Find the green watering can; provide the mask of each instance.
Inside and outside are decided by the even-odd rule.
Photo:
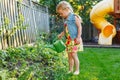
[[[52,45],[46,47],[50,48],[59,53],[64,51],[66,48],[66,47],[63,41],[62,40],[58,40],[54,42],[53,45]]]
[[[66,47],[63,41],[62,40],[58,40],[54,42],[53,45],[55,48],[55,50],[59,53],[65,50],[66,48]]]

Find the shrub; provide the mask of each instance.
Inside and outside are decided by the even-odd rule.
[[[41,38],[37,40],[33,46],[29,46],[25,45],[21,47],[11,48],[9,48],[5,50],[1,50],[0,53],[0,72],[4,70],[5,70],[4,75],[4,77],[2,77],[0,75],[0,78],[4,79],[2,78],[4,78],[8,80],[9,79],[27,80],[31,80],[29,79],[35,80],[39,79],[46,80],[46,79],[53,80],[58,77],[62,75],[65,75],[63,74],[57,74],[61,72],[64,73],[66,71],[66,67],[64,66],[67,66],[66,62],[65,53],[58,53],[53,50],[49,48],[45,48],[51,44],[44,41]]]

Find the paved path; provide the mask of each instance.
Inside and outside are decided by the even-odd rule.
[[[101,48],[103,47],[106,48],[120,48],[120,44],[107,45],[100,45],[96,43],[84,43],[84,47],[95,47],[99,48],[97,47]]]

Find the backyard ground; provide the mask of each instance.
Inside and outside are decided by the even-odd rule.
[[[68,69],[67,54],[65,53],[56,53],[50,49],[42,47],[45,45],[39,42],[40,43],[36,46],[26,47],[10,48],[5,51],[1,51],[0,54],[1,55],[0,60],[1,63],[0,68],[0,77],[1,79],[10,80],[33,80],[119,80],[120,78],[120,67],[120,51],[119,47],[107,47],[99,45],[97,47],[84,45],[84,50],[83,52],[79,52],[78,55],[80,62],[80,74],[77,76],[76,76],[72,74],[67,74]]]
[[[119,80],[120,78],[120,67],[119,69],[120,65],[120,49],[118,48],[89,48],[85,47],[84,52],[82,52],[78,53],[81,66],[80,67],[80,74],[77,76],[75,76],[71,74],[69,74],[65,76],[67,78],[64,80]]]

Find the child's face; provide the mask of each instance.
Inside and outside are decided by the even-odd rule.
[[[63,18],[67,18],[70,12],[67,8],[65,9],[61,9],[61,7],[58,11],[58,14]]]

